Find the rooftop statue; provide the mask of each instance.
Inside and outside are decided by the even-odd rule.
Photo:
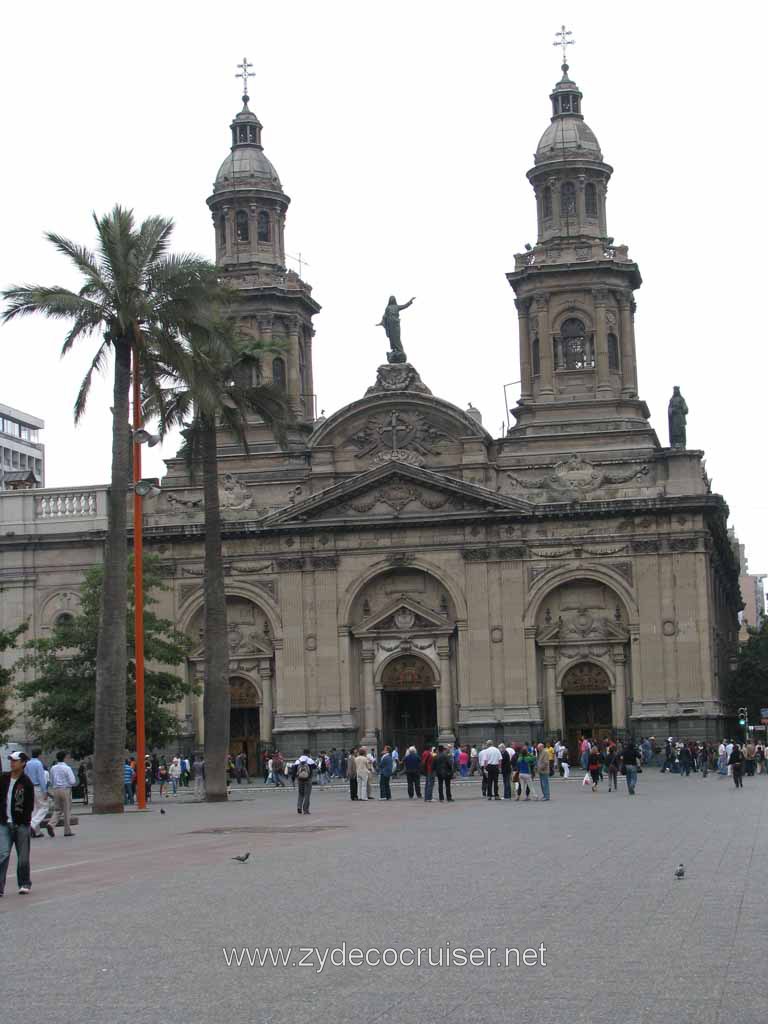
[[[688,412],[688,408],[678,386],[674,386],[672,395],[668,407],[669,441],[670,447],[684,449],[686,448],[686,419]]]
[[[377,325],[384,327],[390,346],[390,350],[387,354],[388,363],[405,363],[408,359],[401,343],[400,328],[400,312],[411,305],[415,297],[413,297],[403,305],[398,305],[396,298],[391,295],[381,320]]]

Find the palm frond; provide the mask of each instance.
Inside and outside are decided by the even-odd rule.
[[[95,255],[85,247],[78,244],[55,233],[46,232],[45,236],[61,253],[69,258],[87,279],[89,283],[105,293],[109,290],[107,284],[102,280],[100,270]]]
[[[39,285],[13,286],[1,293],[8,304],[2,315],[3,322],[8,322],[17,317],[37,313],[53,319],[66,319],[80,317],[91,304],[89,300],[68,289],[59,286],[47,287]]]
[[[74,414],[75,424],[79,421],[85,411],[86,406],[91,384],[91,379],[94,371],[101,371],[106,363],[108,352],[108,344],[105,340],[99,347],[81,384],[74,407]]]

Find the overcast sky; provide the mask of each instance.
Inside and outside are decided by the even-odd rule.
[[[229,121],[240,108],[236,66],[245,54],[254,65],[250,104],[264,124],[263,143],[290,197],[286,249],[307,259],[304,276],[324,310],[315,319],[315,377],[319,407],[329,412],[363,395],[387,349],[383,330],[375,328],[389,294],[418,300],[402,318],[405,349],[432,391],[464,408],[472,400],[495,436],[505,418],[502,384],[519,378],[516,312],[505,276],[525,243],[536,241],[535,204],[525,173],[550,116],[549,92],[559,76],[560,53],[551,43],[564,17],[577,43],[568,49],[572,76],[584,94],[583,111],[615,173],[608,194],[608,232],[629,248],[643,275],[636,318],[640,389],[662,444],[667,444],[666,405],[676,383],[689,404],[688,447],[704,449],[714,489],[724,495],[753,571],[768,571],[765,468],[766,316],[757,299],[765,290],[764,74],[761,47],[768,25],[759,5],[573,3],[330,2],[250,3],[49,3],[5,7],[1,70],[4,207],[0,283],[78,283],[41,234],[50,229],[91,245],[91,215],[119,202],[144,215],[171,215],[176,223],[175,248],[213,257],[213,230],[205,200],[229,145]],[[62,326],[35,318],[0,328],[0,401],[46,419],[47,486],[102,483],[109,478],[110,394],[103,383],[95,389],[84,421],[74,429],[71,409],[93,343],[59,361]],[[146,471],[162,474],[161,458],[151,452]]]

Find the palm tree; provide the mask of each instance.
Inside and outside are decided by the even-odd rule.
[[[159,414],[161,436],[174,426],[182,426],[185,443],[182,452],[193,475],[198,465],[202,470],[204,513],[204,641],[205,645],[204,750],[206,769],[206,799],[213,802],[227,799],[226,760],[229,749],[230,709],[227,615],[222,550],[217,443],[219,429],[235,435],[247,453],[247,417],[258,414],[283,448],[287,445],[286,429],[291,417],[284,392],[273,384],[250,386],[251,369],[260,354],[280,347],[274,343],[268,349],[257,341],[238,335],[232,321],[222,320],[215,329],[195,332],[187,359],[167,371],[178,379],[169,389],[156,385],[162,374],[154,374],[146,408],[148,415]]]
[[[126,738],[127,495],[131,484],[129,405],[132,354],[142,379],[151,372],[156,359],[173,366],[183,358],[182,338],[196,326],[208,322],[210,305],[219,288],[214,266],[192,255],[171,255],[168,251],[173,221],[158,217],[148,218],[136,229],[132,211],[116,206],[107,216],[94,217],[98,245],[94,252],[54,233],[45,236],[82,274],[85,281],[78,292],[59,286],[24,285],[11,287],[2,293],[8,304],[3,313],[4,322],[34,313],[71,322],[61,353],[66,355],[78,339],[96,336],[99,344],[76,398],[74,413],[76,423],[84,413],[94,370],[102,369],[112,354],[114,361],[111,483],[108,496],[108,525],[104,559],[105,569],[97,653],[96,680],[97,689],[94,734],[94,813],[122,813],[122,769]]]

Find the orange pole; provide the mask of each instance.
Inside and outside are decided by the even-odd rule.
[[[136,737],[137,804],[139,809],[146,809],[145,764],[145,705],[144,682],[143,548],[142,498],[134,490],[134,603],[135,607],[134,628],[135,637]],[[140,378],[138,346],[134,341],[133,354],[133,426],[135,431],[142,427]],[[141,478],[141,446],[133,441],[133,472],[134,486]]]

